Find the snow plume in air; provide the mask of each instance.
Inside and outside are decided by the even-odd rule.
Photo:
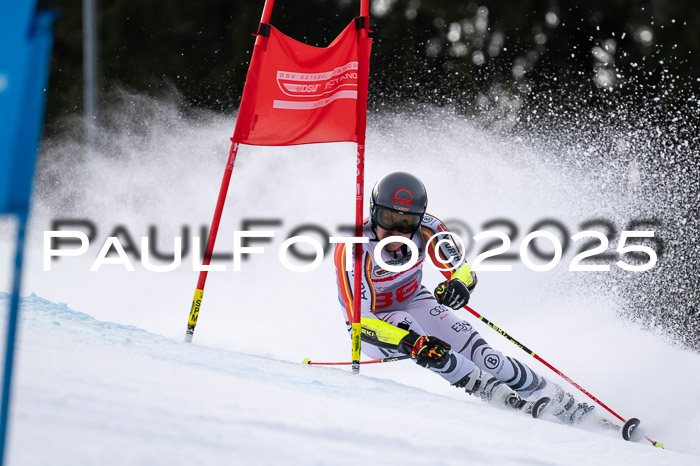
[[[650,94],[640,78],[633,77],[620,89],[605,96],[604,102],[593,106],[596,97],[591,95],[557,96],[546,93],[539,95],[507,135],[518,136],[537,149],[540,158],[558,170],[573,184],[585,184],[600,193],[598,211],[619,220],[618,229],[609,235],[613,252],[622,230],[654,230],[655,239],[631,240],[628,244],[648,245],[660,255],[657,265],[645,273],[630,273],[615,266],[606,274],[586,274],[588,292],[602,292],[619,304],[621,314],[628,319],[667,336],[669,341],[700,351],[700,289],[697,278],[700,274],[700,245],[695,239],[700,231],[700,173],[698,169],[698,148],[700,144],[700,120],[698,116],[698,97],[681,77],[668,74],[666,88],[659,86],[655,94]],[[644,253],[625,256],[629,264],[638,264],[649,259]],[[677,91],[674,99],[667,90],[675,86]]]

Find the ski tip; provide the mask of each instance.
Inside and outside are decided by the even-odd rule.
[[[642,421],[636,418],[632,418],[627,421],[622,428],[622,435],[624,440],[628,441],[632,440],[636,440],[635,433]]]
[[[538,418],[540,415],[543,409],[548,405],[550,401],[550,397],[544,397],[542,398],[541,398],[535,402],[532,408],[532,413],[531,413],[533,418]]]
[[[311,362],[310,358],[305,358],[302,362],[302,364],[310,364]]]
[[[664,449],[664,444],[661,442],[655,442],[654,440],[653,445],[653,446],[659,448]]]

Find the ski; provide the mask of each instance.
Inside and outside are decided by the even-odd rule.
[[[602,418],[599,422],[600,427],[605,430],[611,430],[616,432],[620,432],[622,428],[622,427],[606,418]]]

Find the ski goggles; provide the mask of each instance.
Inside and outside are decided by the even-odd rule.
[[[401,233],[406,234],[411,234],[416,232],[420,226],[422,219],[422,215],[404,213],[385,208],[381,206],[377,206],[376,219],[378,225],[388,231],[396,230]]]

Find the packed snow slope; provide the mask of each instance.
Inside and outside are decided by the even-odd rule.
[[[100,321],[32,294],[22,301],[22,323],[8,464],[26,465],[129,464],[423,464],[485,465],[502,464],[555,464],[668,465],[699,464],[697,454],[674,451],[678,438],[670,433],[675,429],[656,425],[654,434],[665,435],[671,449],[663,451],[644,444],[626,442],[606,434],[589,432],[496,409],[461,394],[452,398],[369,375],[354,376],[349,371],[317,367],[198,345],[150,333],[136,327]],[[9,295],[0,293],[0,307],[6,316]],[[413,366],[409,361],[394,364]]]
[[[650,436],[667,444],[665,451],[547,422],[537,422],[488,408],[409,361],[363,367],[360,378],[343,369],[300,366],[303,358],[340,362],[350,357],[350,343],[338,303],[334,270],[329,252],[316,270],[299,274],[283,268],[277,256],[280,245],[289,235],[340,235],[354,220],[355,146],[344,143],[281,148],[241,147],[234,170],[215,252],[232,253],[234,230],[273,230],[272,242],[250,244],[266,250],[245,260],[236,272],[230,259],[214,261],[228,270],[209,273],[193,346],[182,343],[198,274],[193,269],[192,245],[210,224],[234,124],[233,118],[207,114],[182,115],[177,104],[125,94],[121,107],[107,110],[98,148],[89,155],[76,135],[44,141],[35,190],[25,262],[21,324],[10,439],[12,464],[251,464],[325,464],[355,461],[383,463],[492,464],[700,464],[699,355],[625,318],[607,294],[631,275],[612,264],[609,272],[568,272],[568,265],[581,246],[571,241],[559,265],[549,272],[534,272],[517,259],[521,239],[542,219],[555,219],[573,235],[592,219],[607,219],[618,228],[607,250],[614,254],[620,231],[633,219],[628,208],[635,195],[625,164],[572,173],[548,163],[538,148],[484,129],[446,111],[414,115],[369,115],[365,198],[377,177],[397,169],[420,175],[429,192],[429,210],[465,236],[468,259],[473,260],[488,240],[475,245],[470,236],[493,227],[509,234],[514,258],[490,264],[513,266],[510,272],[482,272],[469,305],[576,381],[625,418],[640,417]],[[86,231],[85,222],[94,227],[89,249],[82,256],[53,259],[45,271],[43,235],[61,220],[83,222],[60,229]],[[189,238],[189,248],[177,270],[161,273],[148,270],[139,262],[140,238],[148,236],[161,253],[173,254],[174,237]],[[491,329],[460,311],[491,345],[556,381],[554,374]],[[15,224],[0,221],[0,292],[9,292]],[[134,270],[112,263],[90,271],[109,235],[119,237]],[[654,297],[658,276],[655,268],[638,276],[641,290]],[[441,277],[427,265],[423,283],[432,290]],[[275,220],[266,225],[245,226],[245,220]],[[552,251],[546,240],[536,243],[542,251]],[[665,239],[692,242],[691,236]],[[678,283],[675,291],[697,284]],[[322,230],[297,230],[306,224]]]

